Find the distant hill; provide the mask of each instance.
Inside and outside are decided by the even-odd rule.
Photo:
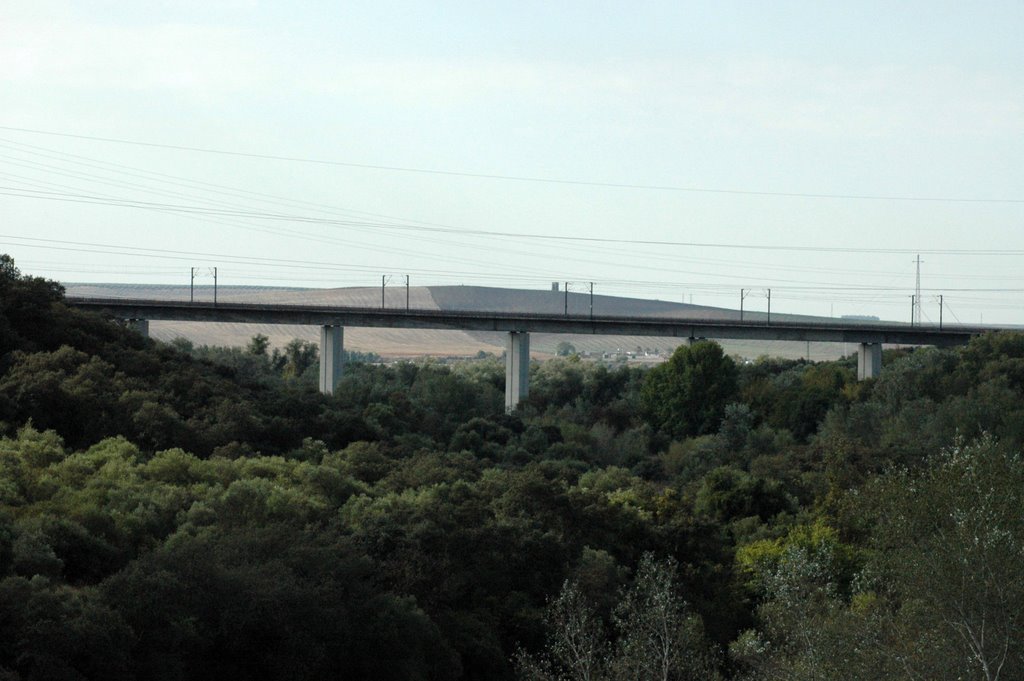
[[[406,307],[418,309],[561,313],[588,314],[592,298],[586,293],[534,290],[471,286],[396,287],[385,288],[383,302],[380,288],[360,287],[325,289],[249,286],[220,286],[217,290],[218,301],[269,303],[275,302],[364,307]],[[345,345],[348,349],[376,353],[385,357],[462,357],[484,352],[499,354],[504,351],[504,334],[492,332],[354,328],[345,329]],[[277,348],[296,338],[318,342],[320,329],[310,326],[156,321],[150,323],[150,336],[166,342],[182,336],[197,345],[243,346],[256,334],[266,335]],[[531,334],[531,350],[538,357],[554,355],[559,342],[570,342],[578,352],[594,355],[631,352],[656,362],[656,355],[668,355],[681,341],[677,338],[541,334]],[[663,301],[600,295],[593,295],[593,314],[613,316],[692,317],[711,319],[739,318],[737,310]],[[833,359],[854,350],[853,346],[838,343],[762,342],[723,340],[722,344],[728,353],[748,358],[766,355],[794,358],[805,357],[809,348],[812,359]],[[106,297],[190,300],[189,286],[65,283],[68,295]],[[213,287],[196,286],[193,299],[205,301],[213,300]],[[773,313],[773,320],[824,320],[824,318]],[[745,318],[765,319],[765,312],[746,312]]]

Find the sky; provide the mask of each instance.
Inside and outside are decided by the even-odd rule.
[[[25,273],[72,282],[180,283],[215,266],[220,284],[330,287],[451,284],[547,288],[556,280],[578,290],[719,306],[764,310],[770,288],[773,311],[832,316],[869,315],[909,322],[919,254],[923,322],[948,322],[1024,325],[1024,2],[1004,2],[553,2],[262,2],[255,0],[0,0],[0,246]]]

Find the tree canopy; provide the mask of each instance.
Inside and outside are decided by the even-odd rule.
[[[708,434],[716,431],[723,416],[726,405],[735,397],[737,389],[737,372],[735,364],[716,342],[703,341],[688,345],[680,345],[666,362],[650,370],[645,377],[641,393],[642,406],[652,425],[677,438]]]
[[[680,347],[667,363],[649,370],[567,357],[531,365],[531,394],[513,415],[503,412],[504,369],[496,359],[375,363],[353,356],[335,396],[316,392],[314,347],[298,342],[276,352],[259,335],[245,348],[214,348],[149,341],[119,324],[65,307],[59,285],[24,275],[4,256],[0,269],[0,679],[370,678],[375,679],[651,678],[666,679],[1009,679],[1024,676],[1024,572],[1021,568],[1024,419],[1024,342],[1018,334],[982,335],[963,348],[887,350],[880,378],[857,384],[851,359],[816,363],[770,359],[736,363],[711,342]]]

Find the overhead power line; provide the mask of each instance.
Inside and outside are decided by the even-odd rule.
[[[1024,256],[1024,249],[943,249],[887,248],[768,245],[633,239],[569,236],[563,235],[433,227],[418,225],[332,219],[292,214],[220,209],[187,205],[112,198],[99,195],[41,191],[9,186],[0,186],[0,195],[26,198],[123,207],[214,216],[285,221],[411,231],[557,241],[659,246],[747,250],[833,253],[868,253],[891,254],[917,253],[951,255],[998,256]]]
[[[545,177],[510,175],[362,163],[282,155],[267,154],[105,137],[9,126],[0,126],[0,130],[153,148],[247,158],[342,167],[369,170],[528,183],[538,183],[618,189],[753,196],[787,198],[844,200],[1002,204],[1024,204],[1024,199],[1012,198],[983,198],[858,194],[854,193],[842,194],[803,192],[778,192],[740,189],[611,182]]]
[[[34,156],[117,175],[126,175],[135,179],[154,180],[159,183],[222,196],[252,198],[260,202],[336,215],[343,214],[347,219],[352,213],[394,223],[451,229],[457,229],[450,225],[405,218],[298,200],[288,197],[258,192],[166,174],[23,143],[0,139],[0,146]],[[753,266],[761,270],[838,272],[857,273],[869,276],[885,276],[904,273],[884,273],[862,270],[838,270],[834,268],[792,267],[777,264],[749,263],[682,256],[678,254],[667,255],[645,252],[641,255],[647,263],[655,260],[677,264],[682,261]],[[92,172],[80,171],[33,161],[25,161],[50,173],[77,178],[91,183],[141,189],[148,193],[166,196],[191,198],[179,191],[171,191],[118,180],[103,179]],[[65,189],[83,192],[80,188],[50,183],[47,188],[24,176],[0,173],[0,177],[5,177],[43,189]],[[459,239],[458,246],[490,251],[493,245],[478,245],[465,241],[466,233],[452,234]],[[202,203],[235,208],[250,208],[237,204],[203,197],[195,199]],[[191,217],[204,220],[259,231],[273,232],[222,219]],[[347,223],[344,227],[370,233],[374,227],[358,227]],[[302,233],[287,230],[288,234],[298,238],[311,239]],[[624,257],[628,253],[620,248],[616,257]],[[445,243],[420,237],[424,242]],[[587,247],[582,245],[576,249],[586,253]],[[111,199],[117,198],[105,193],[100,195]],[[21,165],[19,158],[13,165]],[[601,244],[595,244],[593,248],[601,248]],[[1,155],[0,158],[18,158]],[[486,239],[488,235],[475,235]],[[505,253],[515,252],[504,248]],[[589,251],[597,254],[604,251]]]
[[[127,246],[123,245],[51,239],[0,234],[0,240],[13,240],[8,243],[52,250],[89,252],[174,260],[185,260],[199,258],[214,259],[235,264],[269,266],[291,269],[349,272],[359,271],[376,273],[382,270],[382,266],[363,263],[345,263],[235,255],[229,254]],[[892,286],[820,285],[781,285],[778,289],[796,292],[818,292],[827,291],[877,293],[891,292],[904,295],[905,288]],[[929,293],[950,292],[991,293],[1024,293],[1024,288],[980,288],[967,288],[921,289]],[[632,280],[607,280],[611,284],[649,285],[694,288],[697,284],[689,282],[647,282]],[[419,268],[409,271],[416,274],[445,274],[473,276],[496,273],[439,271]],[[733,291],[734,287],[729,284],[709,284],[705,282],[699,285],[711,289]],[[512,274],[498,274],[496,278],[539,280],[538,276],[519,276]]]
[[[357,210],[351,208],[298,200],[294,198],[167,174],[57,150],[0,138],[0,148],[86,169],[82,170],[0,154],[0,158],[13,165],[20,166],[26,163],[48,173],[131,190],[136,189],[152,194],[189,199],[208,205],[255,210],[251,206],[238,204],[237,200],[253,200],[299,210],[310,210],[348,219],[354,214],[375,219],[359,227],[352,223],[335,226],[370,234],[382,220],[390,224],[435,227],[456,230],[452,225]],[[888,272],[803,266],[797,267],[764,263],[739,262],[732,258],[726,260],[647,251],[635,256],[644,258],[646,268],[653,261],[669,262],[676,266],[681,262],[740,265],[761,270],[860,274],[864,276],[905,276],[905,272]],[[248,230],[325,243],[345,243],[291,229],[258,228],[245,223],[218,217],[192,215],[185,218],[226,225]],[[452,243],[464,248],[491,251],[494,245],[476,244],[467,240],[467,235],[487,239],[491,235],[470,235],[461,230],[452,234],[459,242],[409,236],[425,243]],[[76,193],[89,190],[51,182],[44,182],[16,174],[0,173],[0,177],[12,179],[22,185],[30,185],[40,189],[70,190]],[[127,176],[135,180],[152,181],[177,188],[170,190],[101,175],[96,172],[114,176]],[[603,254],[602,244],[585,245],[580,243],[574,251],[578,253]],[[964,274],[951,275],[948,271],[943,274],[945,279],[992,279],[991,275]],[[632,247],[633,243],[615,244],[618,263],[630,253],[622,247]],[[202,197],[183,193],[178,188],[202,192]],[[559,259],[579,262],[598,262],[563,256]],[[229,197],[235,201],[208,198],[206,194]],[[93,192],[108,199],[120,199],[112,194]],[[524,253],[505,248],[504,253]],[[1023,278],[1002,276],[1002,280]]]

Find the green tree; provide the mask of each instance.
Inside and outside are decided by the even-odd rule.
[[[137,679],[311,679],[345,677],[394,681],[413,679],[455,679],[459,673],[459,661],[431,619],[412,600],[376,586],[373,566],[357,548],[329,532],[304,531],[301,526],[268,524],[259,527],[211,528],[182,535],[143,556],[101,586],[105,597],[131,627],[133,638],[132,658]]]
[[[11,350],[19,349],[32,351],[45,348],[54,349],[62,336],[55,327],[55,318],[53,306],[63,298],[64,290],[59,283],[40,278],[23,275],[15,265],[13,258],[6,254],[0,254],[0,358]]]
[[[757,611],[760,630],[746,632],[729,647],[734,662],[759,679],[843,679],[863,681],[880,678],[955,680],[972,678],[990,681],[1021,678],[1024,665],[1024,573],[1020,568],[1024,547],[1024,521],[1019,510],[1024,502],[1024,464],[1019,454],[987,438],[973,444],[954,447],[933,458],[925,469],[892,471],[849,498],[846,523],[870,535],[870,553],[857,552],[839,541],[835,531],[822,524],[796,527],[785,540],[755,542],[738,551],[737,561],[764,597]]]
[[[918,473],[898,472],[882,479],[865,499],[862,511],[878,524],[873,531],[878,570],[889,590],[894,608],[893,622],[908,645],[897,652],[910,667],[925,666],[917,672],[924,677],[958,673],[991,680],[1024,677],[1024,572],[1021,568],[1024,544],[1024,458],[988,437],[970,445],[958,445],[942,453],[928,468]],[[914,653],[915,649],[928,651],[924,657]]]
[[[129,654],[133,633],[118,613],[103,602],[102,595],[92,588],[76,589],[54,583],[43,577],[26,578],[10,577],[0,581],[0,678],[5,680],[64,679],[95,679],[126,680],[136,678],[131,672]]]
[[[567,341],[560,341],[556,347],[556,355],[564,357],[576,354],[576,349],[574,345]]]
[[[257,334],[252,337],[246,348],[246,350],[249,354],[259,356],[267,356],[270,343],[269,338],[262,334]]]
[[[668,361],[649,371],[641,389],[641,402],[645,415],[654,427],[675,438],[680,438],[712,433],[719,427],[725,412],[725,408],[737,392],[737,371],[734,361],[725,355],[718,343],[703,341],[690,346],[680,345]]]
[[[719,676],[705,640],[702,622],[679,594],[678,564],[671,558],[658,562],[651,553],[645,553],[641,559],[633,585],[624,595],[614,612],[613,621],[619,634],[617,654],[612,663],[614,678],[624,681],[634,679],[657,681],[687,680],[698,681],[711,681]]]
[[[615,640],[610,639],[600,614],[576,582],[565,580],[558,596],[548,604],[545,620],[548,636],[546,646],[539,656],[520,651],[515,658],[519,678],[531,681],[571,680],[576,681],[712,681],[720,677],[704,635],[702,622],[679,594],[678,564],[672,559],[657,561],[649,551],[642,556],[632,585],[621,597],[611,616]]]
[[[753,516],[766,520],[780,512],[790,510],[791,504],[778,482],[758,477],[729,466],[722,466],[711,471],[703,478],[694,498],[694,510],[696,514],[712,518],[719,523],[723,523]]]
[[[606,652],[608,645],[602,621],[576,583],[565,580],[558,596],[550,602],[546,611],[545,622],[548,632],[548,639],[545,651],[539,658],[520,651],[515,660],[519,677],[527,681],[597,681],[606,677]]]
[[[296,338],[285,345],[283,352],[275,349],[271,358],[271,364],[282,373],[285,378],[292,379],[297,379],[303,376],[310,368],[315,366],[319,359],[319,348],[317,344]]]

